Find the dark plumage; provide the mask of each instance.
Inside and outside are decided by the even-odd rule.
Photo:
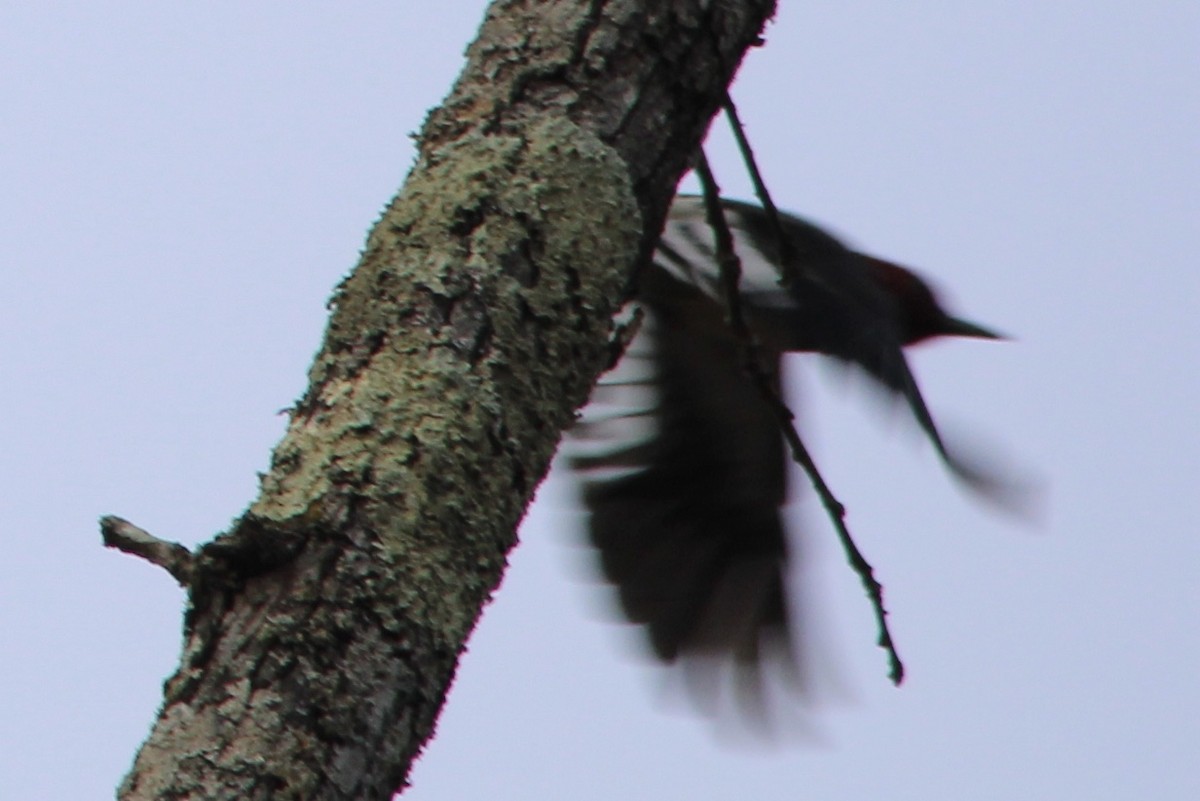
[[[786,458],[776,415],[744,372],[744,348],[729,329],[713,245],[701,197],[677,197],[652,264],[641,277],[638,298],[646,319],[621,361],[602,379],[572,436],[570,463],[582,475],[592,544],[598,549],[605,577],[617,587],[624,615],[645,627],[655,655],[668,663],[692,654],[732,658],[744,680],[756,686],[765,651],[778,652],[790,666],[790,633],[785,576],[789,544],[779,510],[786,495]],[[830,234],[794,216],[781,216],[799,278],[787,288],[779,286],[778,241],[762,209],[745,203],[722,201],[743,269],[739,301],[759,348],[759,360],[777,381],[783,351],[819,352],[856,365],[907,406],[950,469],[974,488],[988,492],[989,478],[959,463],[945,448],[903,355],[905,345],[944,335],[996,338],[992,332],[948,315],[926,283],[905,268],[848,249]]]

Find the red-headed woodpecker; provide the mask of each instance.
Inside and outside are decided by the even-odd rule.
[[[643,325],[616,366],[603,376],[570,439],[568,462],[582,477],[592,545],[598,550],[605,578],[616,586],[625,617],[644,626],[656,657],[669,663],[690,655],[732,660],[753,685],[770,652],[793,664],[785,577],[789,548],[779,509],[785,500],[786,460],[777,414],[745,372],[745,344],[732,333],[703,198],[678,196],[674,202],[651,265],[641,274],[636,301],[644,311]],[[903,401],[953,473],[984,494],[990,490],[988,476],[957,461],[944,446],[903,354],[903,346],[940,336],[998,338],[993,332],[948,314],[928,285],[906,268],[849,249],[827,232],[795,216],[781,215],[782,231],[791,249],[792,282],[781,286],[779,237],[761,207],[723,199],[723,208],[742,267],[739,304],[756,343],[759,361],[776,381],[782,352],[818,352],[861,367],[880,387]]]

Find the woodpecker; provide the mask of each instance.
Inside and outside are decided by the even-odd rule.
[[[604,577],[616,587],[625,618],[643,626],[656,658],[671,663],[693,657],[733,663],[744,686],[759,686],[763,664],[778,661],[796,675],[786,584],[789,544],[781,513],[786,493],[787,458],[776,413],[746,373],[746,345],[731,330],[703,198],[677,196],[651,263],[640,276],[636,300],[643,323],[616,366],[603,376],[569,439],[568,462],[581,478],[591,544],[597,549]],[[780,215],[794,280],[780,284],[781,249],[776,230],[761,207],[724,199],[721,203],[742,267],[738,299],[762,365],[778,386],[781,357],[784,352],[816,352],[859,367],[888,393],[905,403],[947,467],[973,489],[988,495],[993,486],[987,473],[966,465],[947,450],[920,393],[902,348],[945,335],[998,340],[997,333],[947,313],[927,283],[905,267],[849,249],[828,232],[796,216]]]

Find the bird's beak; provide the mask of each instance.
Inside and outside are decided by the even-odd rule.
[[[945,335],[1000,340],[1006,340],[1010,338],[970,322],[957,318],[947,316],[941,333]]]

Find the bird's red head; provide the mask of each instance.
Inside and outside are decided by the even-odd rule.
[[[1004,339],[1001,335],[975,324],[952,316],[944,309],[931,287],[915,273],[899,265],[874,257],[864,255],[871,277],[895,303],[903,344],[908,345],[941,336],[958,336],[991,339]]]

